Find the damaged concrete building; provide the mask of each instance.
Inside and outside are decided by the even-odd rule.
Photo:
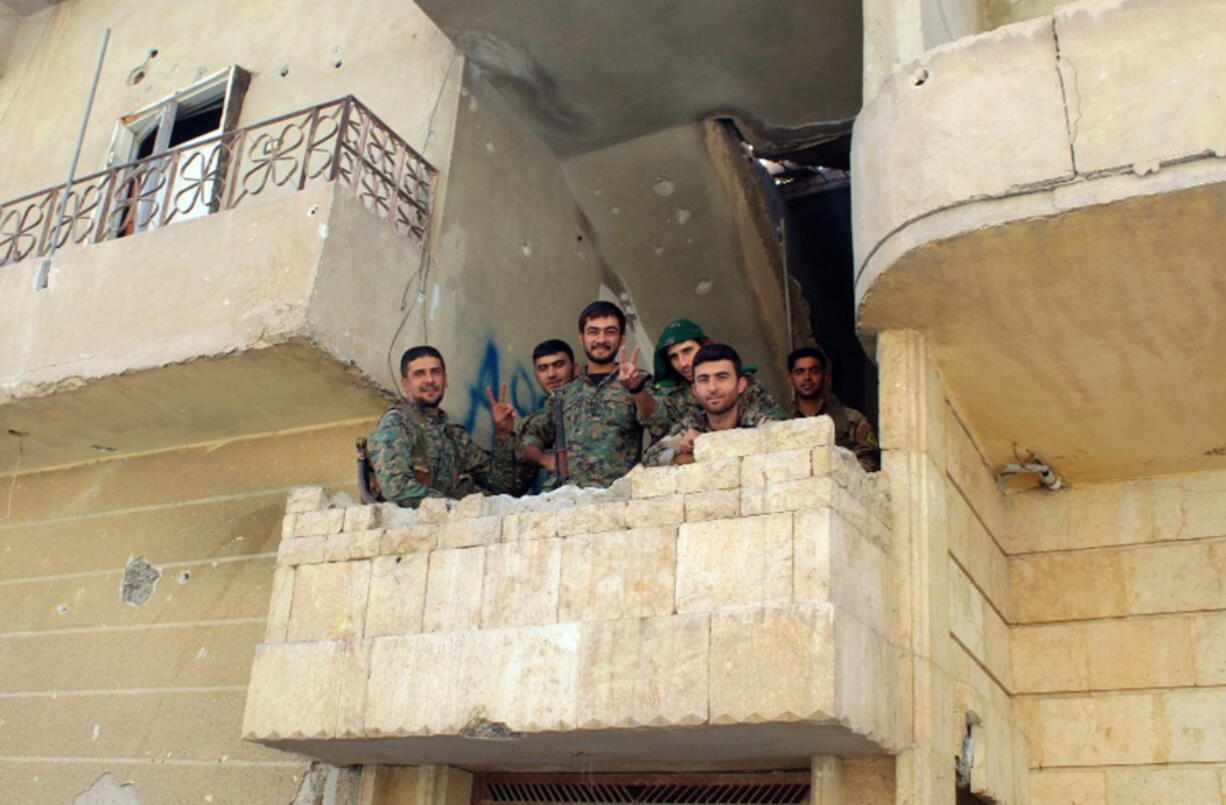
[[[1217,77],[1226,69],[1226,3],[1215,0],[775,0],[750,4],[424,0],[307,3],[104,0],[3,0],[0,24],[0,803],[413,803],[780,803],[1120,805],[1226,802],[1226,275],[1226,109]],[[668,320],[687,315],[738,348],[782,398],[788,346],[818,339],[833,352],[845,395],[877,420],[883,470],[866,475],[820,417],[701,437],[694,466],[638,469],[610,489],[396,507],[355,505],[354,444],[388,404],[401,349],[428,340],[445,353],[453,382],[444,407],[485,441],[491,436],[483,388],[505,382],[521,412],[539,402],[528,358],[538,340],[572,337],[576,310],[595,297],[626,307],[634,340],[648,348]]]

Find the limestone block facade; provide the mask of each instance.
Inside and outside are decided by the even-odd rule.
[[[389,505],[353,506],[317,487],[293,490],[287,504],[265,639],[256,649],[244,721],[246,738],[341,763],[449,764],[496,768],[566,767],[577,752],[588,752],[605,768],[678,767],[693,764],[775,768],[819,755],[897,752],[906,738],[899,655],[893,624],[894,598],[889,497],[881,477],[865,474],[849,451],[834,446],[828,417],[701,436],[692,466],[637,469],[608,490],[563,490],[536,498],[427,499],[416,512]]]

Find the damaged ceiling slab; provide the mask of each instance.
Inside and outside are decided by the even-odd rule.
[[[694,0],[647,4],[622,0],[587,1],[524,0],[511,15],[499,0],[419,0],[418,4],[520,112],[541,137],[560,155],[568,156],[621,142],[652,132],[713,117],[732,117],[753,144],[769,152],[799,148],[848,132],[861,103],[861,4],[852,0],[770,0],[749,4],[711,4]]]

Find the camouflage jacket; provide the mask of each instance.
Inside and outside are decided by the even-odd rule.
[[[643,430],[637,419],[635,404],[631,394],[618,383],[615,370],[598,383],[588,376],[586,365],[576,377],[552,393],[542,410],[550,413],[555,395],[561,399],[570,473],[566,483],[578,486],[607,487],[631,470],[640,461]],[[552,449],[555,439],[554,418],[550,415],[542,415],[530,424],[526,422],[521,434],[521,446],[532,445],[544,450]]]
[[[837,409],[841,410],[842,416],[837,415],[836,409],[828,410],[824,400],[823,405],[816,415],[829,414],[835,422],[835,445],[851,450],[856,456],[865,471],[872,472],[879,468],[880,449],[871,424],[865,416],[856,409],[837,403]],[[793,400],[791,416],[802,419],[805,415],[801,412],[797,403]]]
[[[690,384],[677,383],[668,385],[656,384],[651,390],[651,395],[656,404],[652,415],[642,423],[654,442],[671,433],[677,425],[688,418],[703,416],[704,412],[694,396]],[[778,405],[771,394],[755,375],[747,372],[748,384],[739,401],[743,410],[753,417],[758,411],[771,413],[776,420],[790,418],[792,414]]]
[[[540,408],[522,418],[517,424],[515,435],[516,440],[515,455],[515,495],[527,494],[533,487],[539,472],[542,477],[541,488],[546,490],[555,488],[557,484],[552,474],[537,464],[522,457],[523,440],[525,432],[538,432],[542,426],[539,421],[542,417],[550,417],[552,410],[548,402]]]
[[[495,494],[512,492],[514,484],[514,438],[505,436],[496,439],[494,454],[475,444],[461,425],[449,422],[446,413],[438,408],[429,408],[405,401],[391,408],[383,415],[368,442],[372,466],[376,472],[384,500],[408,507],[416,507],[424,497],[442,497],[457,498],[479,491]]]
[[[665,466],[671,464],[677,452],[677,447],[687,432],[692,429],[701,434],[711,432],[710,422],[705,412],[699,408],[697,413],[690,412],[666,435],[646,450],[643,457],[643,463],[648,466]],[[738,401],[739,406],[737,428],[754,428],[770,422],[784,420],[790,418],[789,414],[776,406],[766,406],[754,403],[746,404],[743,394]]]

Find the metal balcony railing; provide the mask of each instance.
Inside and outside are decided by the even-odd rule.
[[[127,236],[180,221],[242,206],[261,194],[300,190],[311,184],[336,181],[350,188],[366,208],[416,242],[423,243],[428,232],[430,211],[437,171],[365,106],[350,95],[340,99],[186,144],[165,152],[76,179],[68,190],[55,250],[61,250]],[[0,204],[0,266],[49,253],[57,214],[66,188],[63,184]]]

